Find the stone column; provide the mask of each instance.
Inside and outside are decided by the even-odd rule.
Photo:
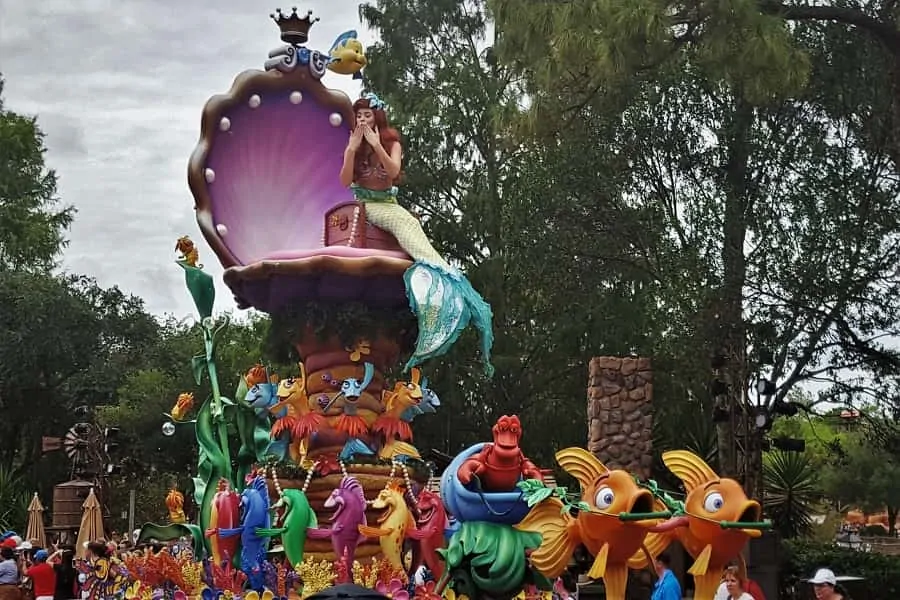
[[[652,373],[649,358],[596,357],[591,360],[589,368],[588,411],[588,450],[610,468],[620,468],[646,479],[650,478],[652,463]]]

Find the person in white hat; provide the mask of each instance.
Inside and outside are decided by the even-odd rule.
[[[826,568],[818,569],[815,575],[808,582],[813,585],[816,600],[850,600],[842,591],[838,591],[837,586],[837,579],[833,571]]]

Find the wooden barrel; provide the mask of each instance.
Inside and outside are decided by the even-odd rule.
[[[83,505],[90,492],[91,488],[95,487],[93,483],[80,480],[74,480],[54,486],[53,496],[52,527],[62,529],[79,529],[84,511]]]
[[[356,478],[363,488],[367,501],[373,501],[385,487],[393,481],[404,485],[404,474],[401,467],[392,470],[395,474],[391,477],[392,467],[388,465],[372,465],[359,464],[347,466],[348,475]],[[313,510],[321,526],[326,527],[334,509],[324,508],[324,503],[334,489],[338,487],[343,477],[340,472],[322,477],[314,477],[310,482],[306,495]],[[304,552],[305,557],[310,556],[316,561],[324,560],[329,561],[337,560],[330,540],[313,540],[307,539]],[[356,560],[367,561],[372,557],[382,558],[378,539],[367,539],[356,550]],[[279,484],[282,489],[302,489],[305,479],[282,479],[279,475]],[[428,481],[428,475],[409,469],[410,480],[424,488]],[[366,512],[367,522],[374,525],[383,511],[369,507]],[[277,491],[274,486],[274,482],[269,479],[269,492],[273,502],[277,499]]]

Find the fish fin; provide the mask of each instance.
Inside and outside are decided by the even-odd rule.
[[[283,534],[288,530],[285,528],[256,528],[254,532],[256,536],[261,537],[274,537]]]
[[[609,543],[605,542],[597,554],[589,571],[587,574],[588,577],[595,580],[603,579],[606,575],[607,569],[607,563],[609,552]]]
[[[558,463],[565,471],[577,479],[581,485],[581,489],[585,489],[597,480],[597,478],[609,472],[609,469],[592,454],[583,448],[571,447],[558,451],[555,456]]]
[[[580,542],[574,520],[568,514],[563,512],[563,504],[558,498],[551,498],[535,505],[521,522],[513,527],[519,530],[540,533],[542,537],[541,545],[531,553],[530,558],[532,564],[537,571],[548,577],[555,578],[564,572],[575,549]]]
[[[331,530],[326,528],[322,528],[309,527],[307,530],[307,536],[311,539],[319,540],[326,539],[330,538],[332,534]]]
[[[340,34],[335,40],[330,48],[329,53],[330,53],[343,46],[349,41],[358,37],[357,30],[349,30]]]
[[[688,569],[688,573],[695,576],[703,576],[707,574],[712,550],[712,546],[708,543],[696,558],[692,566]],[[720,577],[720,573],[715,573],[716,577]]]
[[[395,529],[383,529],[366,525],[359,525],[358,528],[360,533],[368,538],[374,538],[386,536],[391,535]]]
[[[241,526],[240,527],[228,529],[219,529],[218,534],[220,538],[225,538],[234,537],[239,535],[243,533],[245,527]]]
[[[606,600],[625,600],[628,577],[628,568],[620,564],[615,565],[609,565],[603,578],[605,593]]]
[[[687,493],[712,481],[716,481],[720,478],[705,461],[696,455],[685,450],[663,452],[662,459],[667,468],[683,482]]]
[[[694,598],[701,600],[714,598],[717,591],[721,583],[721,572],[714,570],[701,575],[694,575]]]
[[[664,551],[673,542],[673,536],[669,533],[648,533],[645,538],[641,548],[636,554],[629,559],[628,564],[630,568],[638,570],[648,567],[652,561]]]

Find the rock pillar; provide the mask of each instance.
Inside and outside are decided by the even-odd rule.
[[[589,368],[588,411],[588,450],[610,468],[621,468],[646,479],[650,477],[652,464],[652,395],[653,389],[650,359],[640,358],[596,357],[591,360]]]

